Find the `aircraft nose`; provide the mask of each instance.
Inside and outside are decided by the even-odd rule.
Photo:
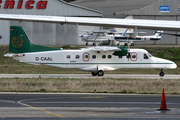
[[[79,35],[79,37],[83,37],[83,35]]]
[[[177,68],[177,66],[173,61],[171,67],[173,69]]]
[[[168,63],[170,64],[166,67],[172,69],[178,68],[177,67],[176,63],[172,62],[174,61],[167,60],[167,64]]]
[[[176,63],[175,63],[172,61],[164,59],[154,57],[156,62],[161,63],[161,67],[164,68],[165,68],[169,69],[167,68],[172,69],[178,68],[177,67]]]

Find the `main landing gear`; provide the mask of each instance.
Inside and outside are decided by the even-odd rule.
[[[163,71],[163,70],[162,68],[159,74],[159,76],[163,76],[162,77],[165,75]]]
[[[103,76],[104,74],[105,73],[101,70],[97,71],[99,72],[91,72],[92,76],[98,76],[96,75],[100,76]]]

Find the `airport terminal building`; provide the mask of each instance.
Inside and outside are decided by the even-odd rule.
[[[0,28],[1,26],[0,33],[1,37],[0,41],[0,45],[9,45],[10,27],[12,25],[19,26],[23,26],[31,42],[35,44],[44,45],[78,45],[78,25],[66,25],[47,23],[31,22],[11,21],[0,20]],[[2,3],[0,0],[0,14],[15,14],[32,15],[36,15],[57,16],[72,16],[79,17],[77,16],[84,17],[100,17],[102,16],[102,12],[79,6],[64,2],[63,0],[2,0]],[[84,28],[82,27],[82,29],[86,29]]]
[[[77,0],[73,2],[67,3],[62,0],[0,0],[0,14],[14,14],[35,15],[58,16],[93,17],[116,18],[123,18],[139,19],[162,20],[180,20],[180,1],[178,0],[125,0],[127,1],[121,0],[105,0],[101,1],[95,0]],[[9,41],[9,34],[10,32],[9,27],[12,25],[23,26],[28,36],[32,43],[42,45],[85,45],[77,36],[84,33],[80,31],[87,30],[95,30],[100,29],[100,27],[80,26],[78,24],[74,25],[65,25],[50,23],[29,22],[15,21],[10,21],[0,20],[0,27],[1,25],[0,34],[0,45],[8,45]],[[136,44],[174,44],[172,45],[180,44],[180,38],[176,36],[163,35],[162,40],[154,42],[155,41],[145,42],[139,42]],[[163,31],[167,33],[180,34],[179,32]],[[152,31],[146,31],[150,33]]]
[[[180,21],[180,0],[103,0],[103,2],[101,1],[93,0],[89,1],[85,0],[77,0],[71,3],[75,4],[103,12],[103,17],[112,18],[120,18],[125,19],[123,18],[140,19],[159,20],[175,20]],[[138,44],[174,44],[172,45],[180,44],[180,37],[167,35],[164,34],[162,37],[163,38],[159,41],[139,42],[135,43]],[[180,34],[180,32],[164,31],[165,33]],[[142,30],[137,30],[140,31],[147,32],[147,34],[152,34],[152,31]]]

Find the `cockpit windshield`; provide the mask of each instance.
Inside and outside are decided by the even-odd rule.
[[[147,53],[149,57],[154,57],[149,53]]]

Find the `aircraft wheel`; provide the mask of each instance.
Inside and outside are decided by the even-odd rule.
[[[124,45],[124,46],[128,46],[126,42]]]
[[[100,46],[103,46],[103,43],[100,43]]]
[[[109,40],[108,40],[108,44],[109,46],[111,41]]]
[[[99,70],[97,74],[99,75],[97,76],[103,76],[104,74],[105,73],[101,70]]]
[[[93,43],[92,45],[95,46],[97,44]]]
[[[131,43],[131,46],[134,46],[134,43]]]
[[[92,76],[97,76],[97,72],[91,72]]]
[[[88,43],[86,43],[86,46],[88,46]]]
[[[162,70],[159,74],[159,76],[164,76],[164,72]]]

